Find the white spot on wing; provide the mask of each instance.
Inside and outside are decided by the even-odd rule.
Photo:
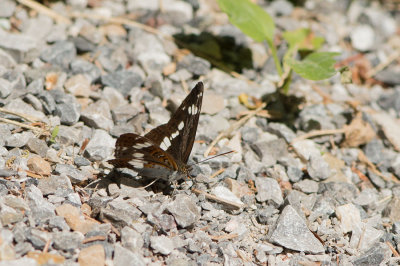
[[[191,105],[188,109],[188,113],[191,114],[192,114],[192,107]]]
[[[197,106],[193,105],[192,106],[192,112],[193,116],[195,114],[197,114],[198,110]]]
[[[178,126],[178,129],[181,130],[182,130],[184,126],[184,122],[182,120]]]
[[[168,137],[165,137],[163,140],[163,144],[165,145],[166,149],[165,150],[172,145],[171,144],[171,143]]]
[[[171,134],[171,140],[175,138],[175,137],[179,135],[179,131],[177,130],[175,133]]]
[[[144,166],[143,162],[136,160],[130,160],[129,163],[136,168],[143,168]]]
[[[148,142],[143,142],[145,143],[138,143],[134,145],[133,144],[133,148],[138,149],[150,147],[152,146],[152,144]]]
[[[142,153],[133,153],[133,157],[138,158],[143,158],[144,156],[144,154]]]
[[[164,150],[164,151],[167,150],[168,147],[166,146],[164,142],[163,141],[160,145],[160,148]]]

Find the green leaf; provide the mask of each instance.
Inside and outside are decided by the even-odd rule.
[[[257,42],[261,42],[265,40],[272,42],[275,30],[275,26],[273,20],[262,8],[248,0],[217,0],[221,10],[227,14],[229,18],[231,23],[237,27],[244,33],[252,38]]]
[[[309,54],[303,61],[298,61],[292,58],[287,58],[286,63],[299,75],[304,78],[311,80],[320,80],[329,78],[336,74],[337,72],[334,67],[336,61],[332,58],[340,54],[339,53],[331,52],[316,52]]]
[[[59,126],[57,126],[59,125],[55,126],[52,132],[50,141],[51,143],[55,143],[55,139],[57,136],[59,132]]]
[[[288,42],[289,46],[289,49],[304,50],[316,51],[317,50],[321,47],[325,40],[323,37],[318,37],[313,34],[310,29],[306,28],[302,28],[292,31],[287,31],[282,34],[284,39]]]
[[[290,48],[294,47],[298,44],[302,42],[306,38],[310,31],[309,29],[305,28],[301,28],[293,31],[286,31],[282,33],[283,38],[288,42]]]

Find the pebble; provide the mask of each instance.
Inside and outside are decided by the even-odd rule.
[[[282,212],[277,222],[276,227],[272,233],[270,240],[274,243],[285,247],[294,250],[315,254],[324,253],[324,248],[321,243],[312,233],[308,228],[304,221],[291,206],[286,206]],[[297,241],[293,241],[294,238]]]
[[[168,205],[167,209],[174,217],[178,225],[184,228],[192,226],[197,222],[200,217],[200,213],[198,208],[193,200],[188,196],[182,194],[178,194],[172,203]]]

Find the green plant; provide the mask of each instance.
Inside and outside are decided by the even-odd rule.
[[[315,37],[309,29],[300,29],[293,31],[284,32],[282,36],[288,44],[288,49],[285,53],[282,62],[278,59],[277,49],[274,43],[275,29],[275,25],[273,20],[262,8],[248,0],[217,0],[221,10],[227,14],[231,23],[237,27],[244,33],[253,39],[258,42],[266,41],[270,48],[272,57],[273,57],[277,72],[282,79],[281,88],[286,92],[290,83],[292,71],[304,78],[312,80],[320,80],[328,78],[337,73],[334,67],[335,60],[333,58],[340,54],[332,52],[316,52],[322,45],[325,40],[321,37]],[[295,58],[298,54],[304,58],[300,61]]]
[[[57,136],[59,132],[59,127],[57,124],[57,127],[56,125],[52,131],[50,141],[50,143],[54,143],[56,142],[55,139]]]

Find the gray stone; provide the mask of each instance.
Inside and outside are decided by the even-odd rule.
[[[269,178],[257,177],[255,181],[255,185],[257,189],[257,193],[256,197],[257,201],[261,202],[265,202],[268,201],[272,203],[277,206],[280,206],[283,202],[282,192],[278,183],[275,179]]]
[[[174,217],[178,225],[184,228],[192,226],[198,221],[200,217],[200,213],[198,208],[196,204],[191,197],[190,197],[186,195],[180,194],[178,195],[177,195],[174,201],[168,205],[167,209]]]
[[[178,67],[181,68],[185,69],[192,73],[192,74],[200,76],[202,75],[206,75],[210,70],[211,65],[209,62],[202,58],[190,54],[186,56],[179,62]]]
[[[96,129],[94,132],[92,137],[90,141],[85,150],[84,155],[86,157],[90,160],[93,161],[101,161],[110,157],[114,149],[115,145],[115,139],[114,139],[105,131],[100,129]]]
[[[251,145],[252,148],[261,159],[261,160],[267,168],[268,167],[273,165],[276,164],[276,163],[278,159],[287,155],[287,146],[286,142],[282,139],[276,139],[278,140],[267,141],[263,141],[257,142]]]
[[[76,231],[74,232],[54,232],[52,235],[53,244],[55,248],[68,251],[72,251],[78,248],[83,240],[84,240],[84,237],[82,233]]]
[[[126,96],[130,93],[131,89],[136,87],[140,87],[143,82],[143,80],[141,76],[135,72],[129,71],[117,71],[108,75],[104,75],[101,77],[101,81],[104,86],[109,86],[115,88],[125,96]]]
[[[291,182],[296,182],[300,181],[304,174],[302,170],[300,168],[291,166],[288,166],[287,170],[287,174]]]
[[[9,69],[15,67],[17,63],[11,55],[5,51],[1,49],[0,50],[0,66],[2,66],[7,69]]]
[[[11,85],[11,84],[8,80],[1,78],[0,79],[0,98],[6,98],[10,95],[12,90]]]
[[[56,109],[54,113],[56,115],[60,117],[61,124],[66,125],[73,125],[78,122],[79,119],[81,114],[79,109],[77,105],[65,103],[61,103],[56,105]]]
[[[0,17],[4,18],[5,17],[11,17],[14,12],[16,7],[16,3],[13,1],[9,0],[5,0],[3,1],[2,2],[2,8],[0,10]]]
[[[43,178],[39,179],[39,183],[37,187],[39,188],[43,195],[56,194],[57,189],[68,190],[72,190],[73,188],[70,180],[67,176],[66,174],[58,176],[54,175],[52,175],[47,178]],[[66,169],[61,169],[64,172],[68,172],[68,169],[71,169],[67,167]],[[63,168],[62,165],[59,169]]]
[[[16,61],[21,62],[28,62],[34,58],[32,58],[37,52],[38,40],[31,36],[25,34],[17,33],[19,34],[10,33],[0,30],[0,47],[11,51]]]
[[[365,25],[360,25],[356,27],[351,31],[351,35],[350,35],[352,46],[356,49],[363,52],[373,49],[373,48],[375,44],[375,37],[376,39],[375,33],[373,28],[368,25],[363,24]]]
[[[381,163],[381,160],[383,156],[382,152],[384,149],[384,147],[382,141],[378,139],[373,139],[365,145],[363,150],[368,159],[373,163]]]
[[[133,229],[127,226],[125,226],[121,231],[121,242],[122,246],[134,252],[139,252],[142,250],[144,243],[143,239],[140,233]]]
[[[81,136],[80,138],[81,130],[79,129],[74,127],[70,127],[61,125],[59,127],[59,131],[56,138],[56,141],[62,145],[66,145],[67,146],[77,144],[81,141]]]
[[[156,253],[160,253],[164,255],[168,255],[172,252],[174,248],[174,244],[172,240],[169,238],[165,236],[151,236],[150,239],[150,244]]]
[[[132,261],[137,266],[147,266],[150,261],[146,260],[141,254],[137,252],[133,252],[123,247],[119,244],[115,244],[113,262],[115,266],[121,266],[132,265]]]
[[[37,120],[46,121],[46,119],[45,115],[41,112],[36,110],[30,105],[24,102],[23,101],[23,100],[19,98],[11,100],[9,103],[6,104],[5,109],[16,112],[21,113],[28,114],[31,116],[35,117]]]
[[[270,241],[274,243],[282,246],[289,249],[307,253],[318,254],[324,252],[324,248],[321,243],[311,232],[308,228],[303,219],[298,214],[293,207],[289,205],[284,208],[270,237]]]
[[[44,49],[40,56],[40,58],[44,61],[52,64],[57,65],[65,69],[68,69],[69,65],[75,57],[76,55],[76,49],[73,43],[65,41],[59,41],[61,42],[57,42],[47,49]]]
[[[165,53],[164,47],[159,38],[152,34],[142,31],[137,33],[133,40],[134,44],[133,55],[138,61],[146,73],[156,72],[160,73],[165,66],[171,62],[171,58]]]
[[[294,188],[299,190],[305,193],[314,193],[318,192],[318,190],[319,186],[317,182],[316,182],[312,180],[306,179],[294,184],[293,187]]]
[[[377,243],[377,245],[375,245],[361,255],[354,259],[353,264],[357,266],[370,266],[379,265],[384,261],[388,259],[392,254],[388,246],[384,243]]]
[[[70,64],[70,67],[73,74],[83,74],[88,77],[91,82],[97,81],[100,77],[101,76],[101,72],[98,67],[89,62],[79,58],[76,58],[78,59],[74,59]]]
[[[10,147],[22,147],[26,145],[26,144],[29,140],[30,139],[35,137],[33,133],[29,131],[27,131],[20,133],[16,133],[7,137],[5,140],[5,146]]]
[[[118,208],[109,209],[109,208],[101,210],[100,216],[109,221],[116,227],[120,229],[121,229],[126,226],[131,224],[140,217],[141,212],[138,209],[131,205],[118,200],[119,201],[113,201],[109,204],[113,204],[119,208],[117,209]]]
[[[284,138],[287,143],[290,143],[296,136],[296,134],[288,127],[284,124],[280,123],[276,123],[272,122],[273,123],[268,123],[267,127],[267,131],[271,133],[276,135],[281,138]]]
[[[307,170],[310,177],[314,180],[318,181],[327,179],[331,174],[331,170],[328,163],[319,155],[320,156],[313,156],[315,155],[311,156],[309,161],[307,164]]]
[[[31,151],[39,155],[43,158],[45,157],[47,153],[48,147],[45,141],[41,139],[35,138],[30,138],[26,144],[26,147]]]
[[[64,218],[65,217],[58,216],[54,216],[56,217],[51,217],[48,222],[48,224],[49,228],[53,229],[57,229],[63,231],[69,231],[70,229],[70,228],[66,222]]]
[[[30,187],[26,189],[26,198],[28,202],[30,208],[32,212],[32,215],[36,223],[39,224],[44,222],[55,215],[55,206],[44,199],[42,194],[40,190],[36,187],[34,186],[30,186]]]
[[[52,95],[47,91],[41,91],[43,87],[43,81],[35,81],[33,82],[29,85],[33,87],[35,86],[40,90],[36,95],[42,105],[42,109],[46,112],[44,113],[50,114],[54,113],[56,109],[56,103]]]
[[[80,156],[76,156],[74,159],[74,164],[79,167],[84,166],[92,165],[91,164],[91,162],[87,159],[84,157]]]
[[[0,266],[18,266],[22,265],[27,266],[37,266],[38,264],[36,260],[30,258],[24,257],[19,259],[4,261],[0,261]]]
[[[89,176],[87,175],[85,175],[85,173],[78,169],[77,169],[71,165],[63,164],[57,164],[55,169],[54,171],[56,174],[63,175],[67,176],[70,180],[72,184],[79,184],[88,180]]]
[[[87,126],[92,127],[98,129],[103,129],[107,131],[108,131],[114,126],[111,114],[109,104],[106,102],[108,101],[100,100],[96,102],[89,105],[84,111],[81,115],[81,120],[84,121]]]

